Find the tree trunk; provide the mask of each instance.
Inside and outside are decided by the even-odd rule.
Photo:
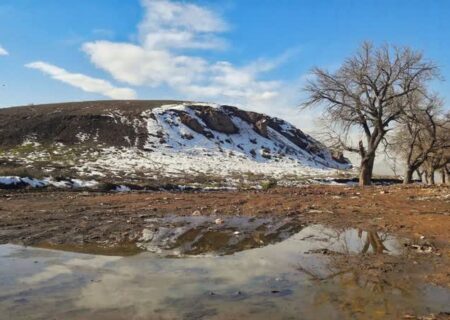
[[[428,184],[430,185],[434,185],[435,183],[435,177],[434,179],[435,174],[435,170],[434,169],[430,169],[427,171],[428,179]]]
[[[404,177],[403,184],[408,184],[412,183],[413,177],[414,169],[407,165],[406,168]]]
[[[428,180],[428,175],[427,171],[423,171],[423,175],[425,183],[426,184],[428,185],[429,181]]]
[[[421,173],[419,169],[416,169],[416,173],[418,177],[420,182],[422,183],[424,182],[423,175],[422,177],[423,173],[422,171]]]
[[[373,155],[364,157],[361,161],[360,171],[359,180],[359,185],[362,186],[366,186],[371,184],[374,162],[375,158],[375,154]]]

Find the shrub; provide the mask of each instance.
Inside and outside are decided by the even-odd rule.
[[[271,180],[263,181],[261,184],[261,186],[262,190],[266,191],[277,186],[277,181],[274,179],[269,179]]]

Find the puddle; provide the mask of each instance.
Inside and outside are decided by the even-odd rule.
[[[293,218],[280,218],[228,217],[188,216],[164,216],[166,217],[146,219],[146,225],[136,246],[144,250],[161,254],[167,256],[206,255],[225,255],[282,241],[299,231],[303,228],[302,224]]]
[[[446,289],[399,279],[395,282],[377,281],[361,270],[334,264],[334,258],[341,257],[387,255],[402,255],[404,248],[402,240],[385,234],[361,231],[356,229],[338,230],[316,225],[304,227],[291,233],[291,229],[281,236],[282,232],[276,232],[274,238],[269,234],[278,227],[268,228],[270,222],[243,224],[252,232],[261,230],[264,246],[245,250],[239,245],[223,251],[211,244],[218,238],[189,236],[184,232],[174,232],[175,238],[164,235],[167,230],[156,233],[142,240],[142,244],[161,249],[130,256],[105,256],[8,245],[0,246],[0,314],[7,319],[46,319],[50,317],[57,319],[302,319],[399,319],[405,314],[426,314],[449,311],[450,292]],[[189,223],[197,226],[206,223],[214,231],[215,222],[200,218]],[[173,251],[182,253],[183,258],[171,259]],[[182,220],[173,222],[181,228],[187,224]],[[230,222],[229,233],[233,236],[235,231]],[[222,243],[230,244],[231,239],[227,238]],[[207,234],[206,227],[198,234]],[[188,239],[185,246],[182,239]]]

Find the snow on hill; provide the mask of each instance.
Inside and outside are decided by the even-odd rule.
[[[334,156],[325,146],[285,121],[262,114],[244,111],[235,107],[210,104],[179,102],[167,104],[163,102],[146,106],[145,101],[141,101],[139,105],[126,107],[126,102],[102,102],[101,106],[84,103],[68,108],[57,105],[40,110],[38,105],[32,111],[20,108],[11,108],[9,113],[0,114],[0,122],[18,123],[19,129],[0,130],[0,160],[33,168],[39,163],[46,175],[60,174],[61,168],[82,179],[98,179],[139,181],[212,176],[224,179],[235,180],[250,176],[296,179],[300,177],[322,177],[336,174],[337,170],[351,169],[351,163],[341,155]],[[29,124],[23,124],[24,118]]]

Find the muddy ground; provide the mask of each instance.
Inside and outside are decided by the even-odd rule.
[[[0,190],[0,244],[12,243],[90,252],[111,253],[132,254],[140,249],[133,244],[143,237],[143,225],[148,224],[149,219],[170,215],[183,216],[212,216],[219,221],[231,216],[278,217],[294,218],[299,224],[321,224],[338,228],[355,228],[385,232],[409,239],[407,254],[401,257],[374,255],[355,258],[349,257],[343,263],[357,264],[361,268],[371,272],[375,270],[378,275],[384,273],[415,274],[429,282],[450,287],[450,188],[445,186],[427,187],[417,185],[406,187],[399,185],[387,186],[357,187],[312,185],[295,188],[276,188],[266,191],[157,192],[135,193],[103,193],[39,190]]]

